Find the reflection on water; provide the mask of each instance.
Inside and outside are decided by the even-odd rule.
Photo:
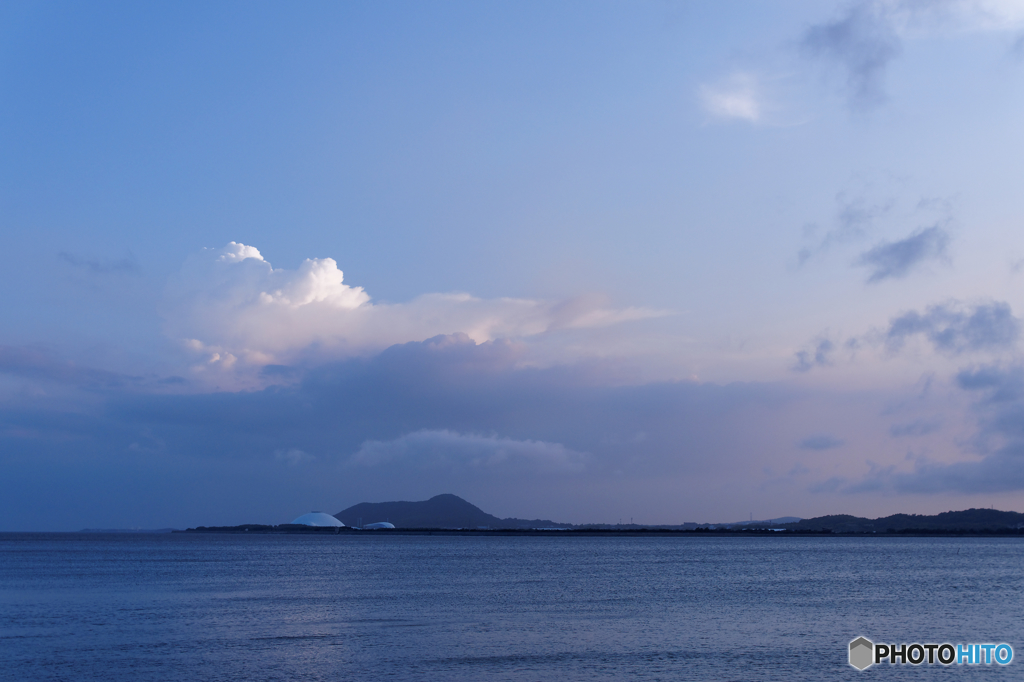
[[[0,538],[0,680],[326,680],[359,679],[434,680],[823,680],[882,673],[888,678],[1013,679],[1020,666],[893,666],[860,673],[846,664],[846,643],[860,635],[882,642],[1007,642],[1023,655],[1024,541],[1013,538],[637,538],[389,536],[376,534],[316,536],[2,534]]]

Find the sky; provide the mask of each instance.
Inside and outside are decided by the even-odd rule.
[[[1024,512],[1024,191],[1024,3],[1017,0],[823,0],[648,2],[25,2],[0,4],[0,530],[29,531],[283,523],[311,510],[335,513],[356,503],[421,499],[452,492],[493,514],[568,522],[673,524],[845,513],[871,517],[988,507]]]

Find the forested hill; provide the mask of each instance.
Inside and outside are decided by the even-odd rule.
[[[557,525],[549,520],[528,520],[512,518],[502,519],[487,513],[472,504],[453,494],[440,494],[425,501],[411,502],[406,501],[357,504],[333,515],[348,526],[358,526],[361,518],[363,524],[388,521],[399,528],[464,528],[473,529],[482,527],[495,528],[528,528],[551,527]]]
[[[813,530],[831,530],[838,533],[851,532],[896,532],[912,530],[944,531],[995,530],[1024,527],[1024,514],[990,509],[970,509],[962,511],[951,511],[933,515],[917,515],[899,514],[876,519],[870,519],[846,515],[833,515],[801,520],[779,526],[787,529],[808,531]]]

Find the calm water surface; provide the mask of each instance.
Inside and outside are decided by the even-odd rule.
[[[370,534],[326,536],[0,534],[0,680],[538,680],[706,680],[959,679],[1024,680],[1024,542],[1019,539],[933,538],[634,538],[393,536]],[[880,666],[860,673],[846,664],[847,642],[860,635],[882,642],[1008,642],[1016,656],[1010,666]]]

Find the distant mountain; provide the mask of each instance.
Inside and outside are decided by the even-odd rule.
[[[899,514],[876,519],[870,519],[846,515],[833,515],[801,520],[795,523],[783,524],[782,527],[794,530],[831,530],[836,533],[893,532],[915,530],[944,531],[992,530],[1024,527],[1024,514],[990,509],[973,509],[946,512],[935,515],[917,515]]]
[[[770,526],[777,527],[785,524],[789,524],[801,521],[800,517],[789,516],[785,517],[779,517],[774,519],[746,521],[722,524],[710,524],[716,527],[760,526]]]
[[[501,519],[485,512],[474,505],[452,494],[440,494],[425,501],[411,502],[406,501],[357,504],[333,515],[348,526],[358,526],[361,518],[363,525],[387,520],[399,528],[527,528],[552,527],[558,525],[549,520],[527,520],[511,518]]]

